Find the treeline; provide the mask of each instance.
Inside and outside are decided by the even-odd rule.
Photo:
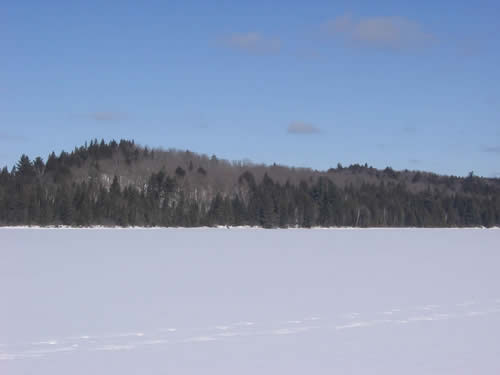
[[[220,191],[202,182],[196,185],[186,183],[189,176],[204,181],[210,176],[211,170],[190,161],[186,166],[170,166],[171,174],[166,167],[152,172],[142,186],[120,183],[121,176],[115,175],[108,184],[99,171],[101,162],[112,159],[119,153],[133,171],[136,162],[156,151],[137,147],[132,141],[92,142],[69,153],[50,154],[46,163],[40,158],[31,161],[25,154],[11,171],[4,167],[0,173],[0,225],[143,226],[182,226],[249,225],[269,228],[280,227],[345,226],[368,227],[439,227],[500,226],[500,187],[496,182],[471,175],[460,180],[460,191],[453,191],[430,184],[424,189],[414,190],[404,179],[398,180],[397,172],[391,170],[380,173],[397,173],[387,181],[339,185],[327,174],[307,178],[295,183],[289,181],[281,182],[266,173],[260,179],[250,170],[243,171],[232,185],[230,191]],[[423,174],[413,174],[413,179],[421,179]],[[87,165],[86,174],[82,175],[82,165]]]

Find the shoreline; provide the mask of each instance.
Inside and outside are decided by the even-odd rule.
[[[312,227],[308,228],[302,227],[294,227],[282,228],[278,227],[274,228],[266,228],[258,226],[218,226],[210,227],[206,226],[194,227],[150,227],[132,226],[128,227],[114,226],[88,226],[84,227],[64,226],[0,226],[0,230],[85,230],[179,230],[225,230],[229,229],[236,230],[263,230],[267,231],[272,230],[353,230],[437,230],[498,230],[500,227]]]

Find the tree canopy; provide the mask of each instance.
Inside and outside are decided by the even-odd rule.
[[[61,225],[84,226],[96,225],[143,226],[187,226],[248,225],[275,228],[324,226],[389,227],[441,227],[500,226],[500,184],[498,180],[480,178],[471,173],[466,177],[440,176],[423,172],[400,172],[387,168],[382,171],[363,165],[336,168],[325,172],[309,171],[300,179],[294,179],[299,174],[292,168],[269,166],[259,178],[262,166],[230,164],[213,156],[205,159],[190,152],[182,153],[183,159],[164,160],[161,168],[150,168],[147,177],[136,184],[129,177],[148,160],[154,162],[163,157],[163,151],[139,147],[132,141],[108,142],[93,140],[87,145],[77,148],[72,153],[49,154],[46,164],[39,156],[33,160],[23,154],[11,172],[5,166],[0,173],[0,225]],[[114,164],[116,173],[112,175],[105,169]],[[355,176],[358,178],[340,182],[340,177]],[[237,178],[233,178],[234,170],[239,171]]]

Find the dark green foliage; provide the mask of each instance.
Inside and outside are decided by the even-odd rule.
[[[259,181],[250,170],[243,172],[234,184],[231,193],[200,188],[189,189],[189,176],[194,169],[192,160],[187,163],[187,172],[180,165],[171,176],[164,169],[151,173],[145,183],[139,187],[125,184],[118,175],[106,184],[99,176],[99,162],[111,159],[120,154],[128,167],[133,168],[134,163],[141,158],[154,159],[154,150],[137,148],[133,141],[108,142],[93,140],[89,144],[76,149],[72,153],[50,154],[46,163],[39,157],[32,161],[24,154],[11,172],[5,167],[0,172],[0,225],[58,225],[87,226],[91,225],[148,226],[255,225],[267,228],[308,227],[316,226],[403,227],[441,227],[500,226],[500,184],[477,177],[472,172],[467,178],[447,177],[421,172],[410,174],[406,180],[401,177],[404,172],[396,172],[390,168],[380,171],[366,165],[331,168],[330,173],[345,172],[359,176],[383,176],[387,178],[378,183],[363,181],[355,186],[350,183],[342,187],[334,183],[328,174],[307,178],[295,184],[276,182],[266,172]],[[84,163],[89,166],[89,176],[77,181],[73,176],[75,168]],[[199,176],[206,176],[208,172],[199,166],[196,171]],[[407,184],[418,184],[422,189],[416,190]],[[212,162],[222,163],[213,156]],[[206,177],[198,180],[209,181]]]
[[[186,172],[182,167],[178,166],[175,171],[176,176],[180,177],[184,177],[186,174]]]

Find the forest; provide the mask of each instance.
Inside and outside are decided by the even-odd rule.
[[[34,225],[41,226],[124,226],[163,227],[236,226],[244,225],[268,228],[313,227],[490,227],[500,225],[500,179],[476,177],[471,171],[467,177],[443,176],[421,171],[396,171],[389,167],[382,170],[359,164],[344,167],[339,164],[325,171],[276,165],[254,164],[248,161],[228,161],[187,151],[155,149],[141,146],[130,140],[104,142],[94,139],[70,152],[50,153],[46,160],[39,157],[32,160],[24,153],[13,168],[4,167],[0,172],[0,226]]]

